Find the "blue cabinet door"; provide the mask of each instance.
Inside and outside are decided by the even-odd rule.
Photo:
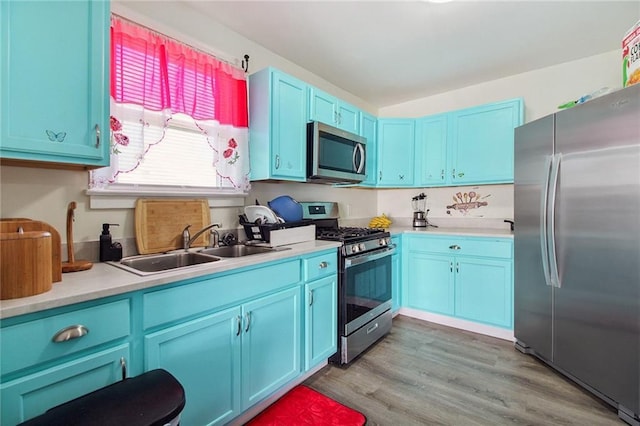
[[[320,90],[314,87],[309,87],[309,120],[314,121],[319,121],[324,123],[352,133],[359,134],[360,124],[360,112],[358,108]]]
[[[454,289],[453,258],[448,256],[444,256],[410,252],[408,256],[408,271],[407,294],[405,298],[408,307],[449,315],[454,315],[454,301],[455,293]]]
[[[39,415],[56,406],[116,382],[122,379],[121,360],[130,361],[129,344],[124,344],[113,348],[102,351],[83,357],[10,381],[0,384],[0,403],[2,408],[0,416],[2,425],[14,425]]]
[[[243,410],[247,408],[261,400],[301,373],[300,346],[301,333],[300,288],[296,287],[243,304],[242,359],[242,388]]]
[[[377,155],[377,118],[367,113],[361,113],[360,126],[360,136],[363,136],[366,140],[365,180],[360,184],[363,186],[372,187],[376,185],[377,173],[376,175]]]
[[[241,309],[237,307],[168,328],[145,336],[145,371],[157,368],[165,369],[175,376],[185,389],[186,404],[181,416],[181,423],[186,425],[225,424],[241,412],[241,383],[240,378],[241,344],[240,327]]]
[[[251,180],[279,179],[293,181],[306,181],[306,134],[308,114],[308,86],[301,81],[272,68],[266,68],[249,76],[249,141],[251,172]]]
[[[378,175],[377,186],[397,187],[412,186],[414,179],[414,138],[415,120],[411,119],[378,119],[378,135],[377,139],[378,147],[377,163],[378,171]]]
[[[522,103],[521,99],[516,99],[458,111],[451,114],[451,150],[448,173],[453,185],[466,184],[499,183],[513,182],[514,164],[514,129],[523,122]]]
[[[334,97],[314,87],[309,87],[309,121],[318,121],[333,126],[338,127],[338,122],[337,99]]]
[[[359,109],[354,106],[349,104],[342,101],[339,101],[337,109],[338,113],[338,127],[343,130],[356,134],[359,134],[360,128],[360,117],[361,113]]]
[[[281,178],[290,178],[302,180],[306,180],[306,146],[307,86],[298,80],[279,72],[273,72],[273,96],[271,105],[272,111],[271,123],[272,129],[271,139],[273,154],[271,165],[272,177]]]
[[[416,120],[416,186],[436,186],[443,185],[448,183],[447,165],[448,125],[448,114],[441,114],[443,115],[431,116]]]
[[[455,312],[458,317],[501,327],[512,328],[513,305],[512,286],[512,262],[508,261],[468,258],[460,257],[455,260],[456,279],[455,284]]]
[[[306,284],[305,299],[306,310],[305,315],[305,370],[308,370],[327,359],[337,351],[337,276],[333,275],[322,279]]]
[[[92,168],[109,165],[109,63],[108,59],[109,33],[109,1],[2,1],[0,5],[0,158],[88,166]]]

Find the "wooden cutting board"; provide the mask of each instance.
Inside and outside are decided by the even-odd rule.
[[[0,220],[0,233],[13,233],[17,232],[18,228],[22,227],[24,232],[39,231],[49,232],[51,235],[51,250],[52,258],[51,262],[52,272],[52,282],[60,282],[62,278],[61,237],[57,230],[52,226],[44,222],[32,220],[24,218],[4,218]]]
[[[210,223],[210,208],[206,199],[194,199],[182,200],[141,198],[137,200],[135,210],[136,243],[139,254],[148,254],[165,252],[183,247],[182,232],[186,225],[191,225],[189,231],[192,236],[198,231]],[[209,233],[206,232],[193,243],[192,247],[206,246],[209,241]]]

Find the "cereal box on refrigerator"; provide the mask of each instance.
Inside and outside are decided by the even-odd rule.
[[[625,87],[640,82],[640,19],[627,33],[623,39],[622,43],[623,59],[623,87]]]

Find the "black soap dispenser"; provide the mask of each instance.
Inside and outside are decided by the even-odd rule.
[[[111,261],[119,261],[122,257],[122,247],[120,243],[112,243],[112,237],[109,231],[109,226],[120,226],[117,224],[102,223],[102,232],[100,236],[100,262]]]

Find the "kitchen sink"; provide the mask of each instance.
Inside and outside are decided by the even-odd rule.
[[[144,273],[160,272],[168,270],[218,261],[221,260],[217,257],[199,252],[180,252],[174,253],[151,255],[134,256],[120,260],[120,264]]]
[[[197,253],[199,253],[222,257],[240,257],[250,255],[279,251],[282,249],[277,249],[268,247],[252,246],[237,244],[239,245],[224,246],[220,247],[208,248],[202,250]]]

